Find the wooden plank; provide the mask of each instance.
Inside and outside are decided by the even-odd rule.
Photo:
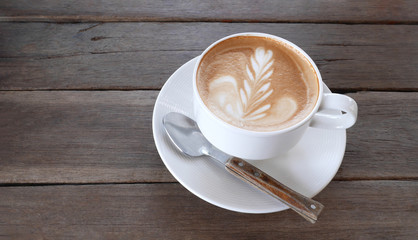
[[[248,0],[198,1],[187,1],[177,0],[168,2],[163,0],[149,1],[136,1],[132,0],[118,1],[67,1],[63,2],[49,0],[37,1],[36,4],[21,0],[3,0],[0,5],[0,21],[40,21],[55,22],[128,21],[207,21],[252,22],[256,21],[269,22],[308,22],[381,23],[416,23],[418,19],[416,12],[418,5],[416,1],[410,0],[398,1],[394,0],[384,1],[333,1],[329,0],[313,1],[306,0],[288,1],[278,1],[272,0],[257,2]]]
[[[413,91],[418,90],[418,67],[418,41],[418,26],[408,25],[351,25],[329,24],[282,24],[260,23],[109,23],[101,24],[61,24],[39,23],[0,23],[0,90],[49,89],[159,89],[170,75],[180,66],[203,51],[209,44],[224,36],[237,32],[254,31],[266,32],[286,38],[303,48],[314,60],[320,68],[324,80],[333,90],[404,90]]]
[[[357,122],[352,128],[347,130],[347,144],[345,158],[339,171],[338,175],[347,180],[352,179],[389,179],[406,178],[417,179],[418,175],[418,162],[416,156],[418,156],[418,150],[417,146],[418,138],[418,92],[405,93],[383,92],[360,92],[358,93],[347,94],[357,101],[359,109]],[[383,169],[383,171],[375,171],[371,169]],[[399,171],[406,171],[405,175]]]
[[[0,184],[51,183],[162,182],[171,182],[175,181],[163,164],[155,148],[151,127],[151,122],[153,107],[158,91],[13,91],[0,93]],[[365,92],[349,94],[359,103],[359,116],[357,124],[348,131],[346,154],[341,168],[334,179],[340,180],[377,179],[418,179],[418,168],[416,143],[418,139],[418,93]]]
[[[174,181],[172,177],[166,170],[157,153],[152,136],[152,126],[151,122],[153,106],[158,92],[50,92],[1,92],[0,97],[0,117],[1,121],[0,160],[1,183],[66,183],[89,182],[123,182]]]
[[[37,59],[17,58],[0,58],[0,90],[77,90],[84,89],[117,90],[160,89],[172,73],[183,64],[201,53],[197,51],[146,51],[144,52],[133,52],[78,55]]]
[[[333,182],[315,198],[324,204],[325,208],[316,224],[311,224],[290,210],[269,214],[247,214],[232,212],[213,206],[194,196],[178,184],[150,184],[72,186],[0,187],[0,239],[160,239],[281,239],[285,238],[300,239],[416,239],[418,222],[417,181],[355,181],[353,182]]]

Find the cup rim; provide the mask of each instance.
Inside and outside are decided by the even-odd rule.
[[[230,128],[232,131],[254,136],[263,136],[274,135],[289,132],[300,127],[310,120],[318,110],[322,100],[323,92],[323,82],[318,68],[314,62],[307,53],[295,44],[285,39],[271,34],[256,32],[243,32],[226,36],[214,42],[206,48],[203,52],[198,58],[196,63],[194,67],[193,76],[193,94],[196,96],[198,103],[211,117],[224,126]],[[201,97],[197,88],[197,71],[204,56],[215,46],[221,42],[231,38],[238,37],[240,36],[248,36],[265,37],[270,38],[274,40],[282,42],[288,45],[293,48],[305,57],[308,61],[314,70],[317,77],[318,85],[318,97],[316,101],[315,105],[311,112],[303,119],[296,123],[286,128],[273,131],[257,131],[240,128],[236,126],[224,121],[213,113],[206,105],[203,101]]]

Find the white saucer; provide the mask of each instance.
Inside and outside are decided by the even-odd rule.
[[[193,118],[192,97],[192,73],[197,58],[194,58],[178,69],[167,81],[159,94],[155,104],[153,115],[153,131],[156,147],[164,163],[173,176],[189,191],[206,201],[220,207],[234,211],[248,213],[267,213],[281,211],[289,208],[277,200],[231,175],[214,160],[207,157],[192,158],[184,155],[177,150],[166,134],[162,124],[162,119],[165,114],[173,111],[182,113]],[[346,143],[346,130],[329,130],[309,128],[301,141],[287,153],[273,159],[250,162],[284,184],[306,196],[312,197],[319,193],[334,177],[343,159]],[[330,91],[325,85],[325,91]]]

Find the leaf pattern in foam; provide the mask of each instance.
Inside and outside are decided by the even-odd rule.
[[[273,54],[271,50],[267,50],[267,52],[264,48],[260,47],[255,50],[254,54],[250,57],[250,61],[251,65],[246,67],[246,72],[248,76],[249,83],[244,79],[244,87],[247,93],[247,97],[245,106],[244,111],[243,119],[252,120],[264,117],[265,116],[264,112],[271,108],[271,104],[262,104],[273,91],[270,87],[271,87],[269,80],[273,73],[273,60],[272,58]]]
[[[226,110],[226,114],[241,121],[253,121],[267,116],[265,112],[271,108],[271,104],[263,103],[273,92],[271,88],[270,78],[273,73],[272,65],[273,67],[272,51],[259,47],[250,58],[245,68],[247,76],[247,79],[242,80],[241,88],[238,88],[239,84],[235,78],[231,76],[223,76],[213,81],[209,87],[215,90],[217,96],[219,107]]]

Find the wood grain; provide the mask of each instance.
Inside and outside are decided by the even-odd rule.
[[[332,89],[342,91],[371,90],[391,90],[414,91],[418,90],[418,83],[416,79],[418,75],[418,42],[418,25],[352,25],[330,24],[282,24],[260,23],[126,23],[84,24],[18,23],[0,23],[0,90],[105,89],[159,89],[170,75],[180,66],[200,53],[213,42],[222,37],[237,32],[256,31],[269,33],[283,37],[295,43],[305,50],[317,64],[324,80]]]
[[[158,91],[8,91],[0,93],[0,183],[7,184],[78,183],[171,182],[175,181],[163,164],[155,148],[151,127],[151,122],[153,107]],[[418,93],[371,92],[349,93],[359,104],[359,115],[357,124],[347,131],[347,145],[345,158],[339,171],[335,177],[339,180],[380,179],[418,179],[418,168],[416,143],[418,139]]]
[[[291,239],[418,239],[418,160],[418,120],[418,0],[359,1],[303,0],[287,1],[268,0],[264,1],[237,0],[201,1],[180,0],[166,1],[125,0],[117,1],[73,0],[63,1],[41,0],[1,0],[0,5],[0,239]],[[177,183],[164,165],[156,149],[152,134],[152,113],[158,91],[176,69],[199,54],[212,42],[229,34],[246,31],[267,32],[288,39],[303,48],[318,65],[325,83],[335,92],[345,93],[354,98],[360,107],[357,124],[347,131],[347,144],[344,160],[334,179],[315,199],[326,205],[317,223],[312,225],[290,210],[271,214],[244,214],[224,210],[199,199]]]
[[[1,182],[50,183],[110,182],[137,182],[174,181],[165,168],[157,153],[152,136],[151,122],[153,105],[158,92],[143,92],[1,92],[0,97],[0,127],[2,133],[0,137],[0,168]]]
[[[417,199],[418,181],[356,181],[354,182],[333,182],[315,198],[324,203],[326,207],[316,224],[312,225],[290,210],[269,214],[246,214],[227,211],[200,200],[178,184],[151,184],[72,186],[4,187],[0,189],[0,239],[116,239],[268,239],[286,238],[297,239],[415,239],[418,233],[416,227],[418,223],[418,208]]]
[[[405,93],[383,92],[360,92],[358,93],[347,94],[357,101],[359,109],[358,118],[356,123],[351,129],[347,130],[347,142],[345,158],[339,171],[340,174],[348,179],[363,179],[366,175],[371,179],[397,179],[401,175],[408,178],[417,179],[418,175],[418,162],[416,158],[418,151],[417,145],[418,139],[418,92]],[[404,170],[409,173],[404,175],[398,171],[400,165],[406,166]],[[372,169],[378,168],[385,169],[385,171],[377,171],[370,175]],[[350,174],[344,174],[348,170]]]
[[[393,0],[383,1],[333,1],[329,0],[313,1],[306,0],[288,1],[277,1],[273,0],[261,1],[240,0],[204,1],[187,1],[177,0],[168,2],[161,0],[148,1],[142,0],[138,1],[132,0],[116,1],[96,1],[92,0],[82,1],[78,0],[64,1],[41,0],[34,3],[21,0],[3,0],[0,4],[0,21],[35,21],[58,22],[83,22],[148,21],[217,21],[240,22],[327,22],[350,23],[416,23],[418,18],[414,10],[418,8],[417,2],[412,0],[397,1]]]

